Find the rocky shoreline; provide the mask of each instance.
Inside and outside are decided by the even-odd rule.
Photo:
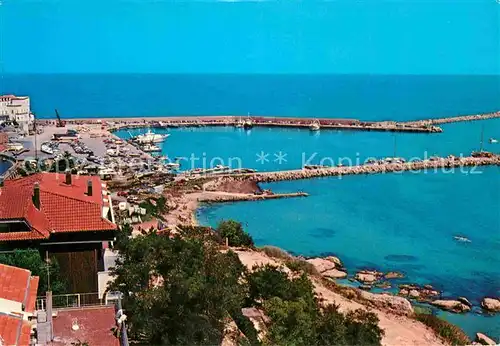
[[[394,286],[392,280],[398,280],[406,277],[403,273],[392,271],[385,273],[374,270],[359,270],[353,275],[349,275],[346,269],[339,258],[334,256],[329,256],[325,257],[316,257],[305,260],[314,266],[320,275],[327,279],[331,279],[335,280],[348,278],[349,281],[359,284],[359,288],[365,291],[369,291],[375,288],[386,290],[393,288],[398,290],[394,296],[399,296],[419,303],[423,303],[431,305],[442,310],[454,313],[463,313],[470,312],[473,307],[472,303],[465,297],[451,298],[444,298],[441,291],[438,290],[431,285],[405,284],[401,284]],[[485,313],[493,313],[500,312],[500,298],[492,298],[484,297],[481,303],[481,307]]]

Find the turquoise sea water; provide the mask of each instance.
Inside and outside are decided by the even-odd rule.
[[[490,137],[500,137],[500,120],[493,119],[477,122],[443,125],[444,132],[440,134],[396,134],[388,132],[332,131],[323,130],[314,134],[306,130],[293,129],[255,128],[249,131],[230,127],[219,127],[155,130],[160,133],[169,133],[170,135],[162,147],[162,153],[172,159],[176,157],[186,157],[181,163],[181,169],[201,168],[211,168],[218,164],[223,164],[235,168],[240,164],[246,168],[252,168],[262,171],[290,169],[300,169],[305,163],[330,165],[339,162],[356,164],[372,157],[384,157],[396,155],[409,159],[414,157],[423,158],[435,155],[468,155],[480,147],[481,133],[484,129],[484,149],[500,153],[500,145],[487,142]],[[135,129],[130,131],[124,130],[118,131],[116,134],[125,138],[146,132],[148,129]],[[264,160],[260,160],[262,153],[267,156]]]

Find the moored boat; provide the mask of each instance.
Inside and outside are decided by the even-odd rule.
[[[142,149],[145,152],[154,152],[161,151],[161,148],[155,145],[151,144],[147,144],[143,146]]]
[[[142,134],[137,136],[133,138],[136,142],[141,143],[157,143],[162,142],[170,135],[168,134],[158,134],[154,133],[150,130],[148,130],[146,134]]]
[[[319,131],[321,127],[320,124],[321,123],[317,120],[314,120],[310,125],[309,127],[311,131]]]

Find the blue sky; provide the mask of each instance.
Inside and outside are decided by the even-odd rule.
[[[343,73],[404,74],[500,74],[500,4],[493,0],[433,0],[302,1],[225,2],[221,1],[202,1],[64,0],[3,0],[0,9],[0,30],[2,66],[4,73],[30,72],[41,73]]]

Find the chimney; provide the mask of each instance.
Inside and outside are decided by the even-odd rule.
[[[92,196],[93,190],[92,181],[90,178],[87,183],[87,194],[88,196]]]
[[[67,185],[71,185],[72,183],[72,178],[71,171],[68,169],[67,168],[65,175],[65,182]]]
[[[34,187],[34,189],[32,199],[34,206],[38,209],[40,209],[40,187],[38,182],[35,182]]]

